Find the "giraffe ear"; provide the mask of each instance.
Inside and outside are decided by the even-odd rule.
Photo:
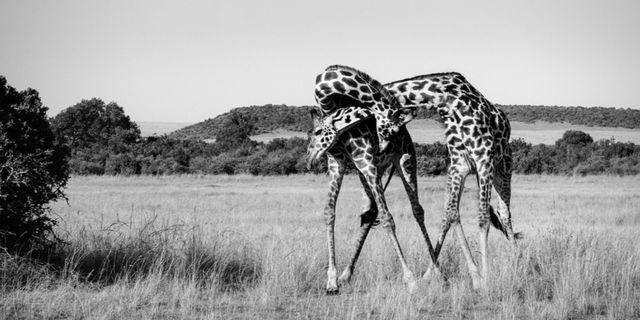
[[[319,118],[321,117],[320,112],[317,108],[313,108],[310,110],[310,114],[312,118]]]

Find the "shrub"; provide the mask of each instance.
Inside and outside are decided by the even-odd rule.
[[[42,105],[37,90],[29,89],[19,92],[7,85],[5,77],[0,77],[0,151],[0,223],[0,245],[13,252],[41,248],[52,240],[54,236],[52,231],[55,221],[48,216],[48,202],[64,198],[63,188],[68,181],[68,169],[67,158],[70,151],[55,138],[46,116],[47,108]]]

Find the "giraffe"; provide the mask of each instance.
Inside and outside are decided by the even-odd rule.
[[[404,107],[424,107],[437,110],[444,123],[444,131],[450,159],[447,181],[447,196],[444,215],[439,236],[434,251],[436,262],[448,231],[451,227],[455,230],[471,275],[474,289],[484,287],[488,272],[487,251],[488,230],[490,224],[500,230],[515,245],[515,240],[521,238],[521,234],[513,232],[510,208],[512,161],[509,143],[510,127],[506,114],[492,104],[459,73],[451,72],[424,75],[393,82],[383,85]],[[475,171],[479,190],[478,222],[480,227],[481,275],[472,256],[460,222],[459,203],[466,177]],[[496,191],[498,198],[498,215],[489,204],[492,184]],[[423,276],[428,277],[436,263]]]
[[[363,72],[351,67],[340,65],[333,65],[326,68],[324,72],[316,76],[315,98],[323,115],[328,115],[342,108],[352,105],[355,100],[361,107],[371,110],[376,119],[376,125],[380,150],[384,151],[393,135],[399,131],[399,127],[413,119],[413,113],[402,108],[396,97],[388,92],[380,83]]]
[[[403,108],[411,108],[424,107],[437,110],[445,125],[445,135],[449,152],[450,166],[448,170],[446,207],[441,227],[441,232],[434,251],[436,262],[448,231],[453,225],[472,277],[473,288],[479,288],[486,279],[488,267],[487,258],[487,242],[489,223],[501,231],[507,238],[512,240],[514,245],[516,239],[521,238],[521,234],[513,232],[510,213],[511,171],[512,160],[509,144],[510,128],[508,120],[503,112],[495,107],[486,99],[459,73],[451,72],[424,75],[385,84],[384,88],[398,99]],[[460,221],[459,203],[466,176],[472,172],[476,172],[479,189],[479,202],[478,219],[481,231],[480,241],[482,272],[482,277],[471,255]],[[325,139],[330,142],[335,136],[329,136],[332,125],[342,125],[339,120],[340,116],[335,113],[325,119],[323,128]],[[498,216],[489,204],[492,184],[498,196]],[[427,278],[438,265],[433,263],[423,277]]]
[[[386,187],[381,186],[381,179],[385,171],[390,170],[389,179],[391,178],[393,168],[399,169],[401,178],[411,204],[413,214],[426,242],[432,261],[436,262],[434,251],[424,223],[424,211],[419,202],[417,184],[415,148],[406,127],[402,125],[391,139],[389,145],[384,151],[380,151],[375,118],[372,111],[357,105],[341,109],[342,113],[333,115],[334,123],[344,123],[342,119],[349,117],[360,121],[348,121],[356,124],[342,131],[337,137],[334,130],[327,130],[327,123],[322,121],[322,116],[319,110],[312,108],[311,113],[315,129],[311,132],[307,153],[308,167],[326,152],[328,160],[328,171],[330,178],[329,198],[324,210],[327,233],[329,256],[326,291],[328,295],[339,294],[339,284],[349,282],[365,240],[372,226],[379,222],[389,235],[402,267],[403,280],[411,292],[416,287],[416,279],[407,264],[396,236],[394,221],[387,207],[383,192]],[[335,207],[347,163],[352,162],[357,170],[364,189],[363,197],[365,202],[361,216],[361,227],[356,242],[355,252],[339,278],[337,276],[334,235],[335,215]]]

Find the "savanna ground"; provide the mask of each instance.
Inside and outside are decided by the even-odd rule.
[[[194,318],[239,319],[296,319],[487,318],[559,319],[590,318],[640,318],[640,177],[598,177],[514,176],[512,207],[515,230],[525,232],[516,254],[502,235],[492,229],[489,241],[490,278],[486,290],[472,291],[469,274],[452,232],[447,239],[441,256],[442,270],[448,281],[422,281],[414,294],[409,294],[403,286],[398,262],[384,231],[378,228],[371,231],[350,285],[344,286],[338,296],[325,296],[327,250],[323,215],[328,177],[308,175],[281,177],[222,176],[122,177],[72,177],[67,191],[68,203],[57,203],[52,207],[59,220],[58,235],[69,243],[58,254],[57,270],[27,264],[16,258],[3,260],[0,314],[3,318],[140,319],[189,319]],[[413,271],[419,276],[426,271],[430,261],[399,179],[393,179],[386,196],[396,222],[399,239]],[[351,254],[361,206],[360,186],[356,176],[347,176],[337,207],[336,238],[339,269]],[[433,240],[437,237],[444,200],[445,177],[426,177],[419,180],[421,202],[426,211],[428,232]],[[475,178],[469,177],[461,208],[463,224],[477,258],[477,240]]]

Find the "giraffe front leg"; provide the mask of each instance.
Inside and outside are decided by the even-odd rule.
[[[417,167],[415,155],[416,154],[404,153],[400,159],[397,165],[400,169],[401,173],[401,177],[403,184],[411,205],[413,214],[424,238],[426,243],[428,252],[432,262],[429,267],[428,272],[441,275],[437,261],[437,257],[427,232],[424,220],[424,210],[419,201],[417,181]]]
[[[409,268],[404,256],[395,232],[395,223],[387,207],[382,188],[375,174],[367,177],[367,181],[372,191],[377,206],[379,211],[381,224],[387,233],[390,239],[401,264],[403,272],[403,280],[410,292],[414,292],[417,284],[414,274]]]
[[[363,196],[364,203],[363,212],[361,215],[361,222],[360,231],[357,237],[354,255],[338,279],[338,283],[341,284],[349,283],[362,248],[369,232],[376,221],[378,212],[373,195],[366,181],[362,175],[359,175],[361,181],[364,189]]]
[[[333,156],[328,154],[328,170],[330,177],[330,188],[328,196],[328,201],[324,211],[325,221],[327,228],[328,258],[327,280],[326,291],[327,295],[334,295],[339,293],[339,289],[337,279],[337,272],[335,254],[335,239],[334,235],[335,215],[335,207],[341,186],[344,173],[344,165]]]
[[[441,251],[444,241],[449,230],[451,226],[451,222],[450,222],[445,213],[445,216],[442,221],[440,234],[434,248],[433,260],[434,262],[428,268],[424,275],[423,274],[423,279],[429,279],[435,276],[443,276],[439,269],[440,265],[438,262],[439,255]]]
[[[453,170],[449,168],[448,178],[447,176],[446,206],[442,220],[440,233],[434,249],[434,258],[436,263],[447,235],[451,227],[453,221],[460,218],[457,214],[457,207],[459,200],[459,194],[456,190],[460,187],[454,187],[453,175],[452,174]],[[435,268],[435,264],[431,264],[423,276],[423,279],[430,279],[433,275],[438,273],[440,270]],[[455,182],[458,184],[461,182]]]

